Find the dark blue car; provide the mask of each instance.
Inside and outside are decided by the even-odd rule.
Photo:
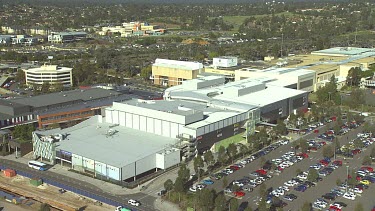
[[[300,185],[297,187],[293,189],[297,191],[304,192],[307,188],[307,186],[303,185]]]

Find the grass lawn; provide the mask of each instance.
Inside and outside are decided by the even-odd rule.
[[[242,137],[243,134],[241,133],[236,135],[223,140],[215,144],[215,151],[219,151],[218,150],[220,146],[224,146],[224,148],[226,148],[230,145],[228,144],[234,143],[238,143],[246,139]]]

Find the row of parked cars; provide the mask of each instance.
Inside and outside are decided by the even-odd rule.
[[[268,196],[267,197],[267,203],[274,204],[274,197],[277,197],[281,200],[277,200],[277,204],[281,206],[285,206],[288,204],[280,199],[283,199],[287,201],[293,201],[299,197],[296,194],[292,193],[286,193],[289,192],[292,188],[296,191],[301,192],[307,191],[306,190],[311,187],[315,187],[317,183],[318,182],[323,180],[322,177],[318,177],[315,181],[309,181],[307,180],[309,173],[309,171],[298,173],[296,177],[291,179],[292,180],[287,181],[281,186],[269,192]],[[335,161],[328,165],[321,164],[324,160],[324,163],[330,163],[330,159],[322,159],[317,165],[316,163],[317,167],[319,165],[326,166],[327,169],[332,167],[332,171],[336,168],[342,165],[342,161]],[[290,153],[286,153],[287,155]]]
[[[355,200],[357,196],[363,194],[364,190],[369,188],[368,184],[375,182],[375,174],[372,167],[366,166],[362,166],[357,172],[357,177],[358,183],[354,186],[350,186],[345,182],[335,187],[328,193],[322,195],[322,198],[317,199],[313,204],[313,208],[321,210],[327,208],[331,211],[340,211],[347,206],[345,202],[334,202],[329,205],[328,201],[332,201],[337,199],[338,197],[342,197],[348,200]],[[348,174],[348,180],[350,177]]]

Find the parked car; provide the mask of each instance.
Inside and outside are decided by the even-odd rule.
[[[209,179],[208,179],[204,180],[202,180],[202,183],[206,185],[211,185],[215,183],[211,180]]]
[[[237,197],[241,197],[245,196],[245,192],[241,191],[236,191],[232,193]]]
[[[297,186],[299,187],[294,188],[294,190],[302,192],[306,191],[307,187],[308,186],[302,185]]]
[[[332,193],[327,193],[323,195],[322,194],[322,198],[328,200],[332,200],[336,199],[336,195]]]

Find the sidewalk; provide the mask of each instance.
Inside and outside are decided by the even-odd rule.
[[[107,182],[101,180],[86,176],[83,176],[79,174],[69,171],[69,167],[64,167],[58,164],[54,165],[49,171],[64,175],[75,179],[90,183],[91,184],[97,187],[102,190],[110,193],[116,195],[132,194],[139,193],[140,191],[140,187],[138,188],[130,189],[126,188]],[[5,156],[1,158],[11,160],[21,163],[27,164],[30,159],[31,161],[31,158],[23,157],[15,158],[15,154],[10,154],[12,155]],[[147,181],[144,185],[148,183]]]
[[[178,205],[177,205],[165,200],[163,202],[161,198],[157,198],[154,203],[154,207],[158,210],[163,211],[179,211],[181,210],[179,206],[178,208]]]

